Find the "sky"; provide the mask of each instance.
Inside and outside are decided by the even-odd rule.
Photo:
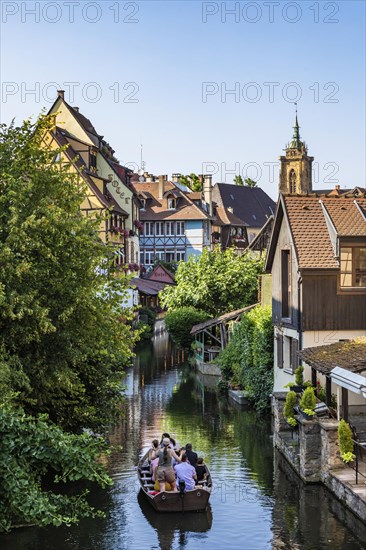
[[[59,89],[65,89],[65,99],[80,110],[113,147],[120,162],[136,169],[141,168],[141,146],[146,170],[156,175],[178,173],[212,173],[214,181],[231,183],[237,174],[254,179],[273,199],[277,198],[279,158],[292,135],[296,101],[298,110],[300,133],[314,158],[313,188],[329,189],[338,184],[344,187],[365,186],[365,2],[348,0],[336,2],[236,1],[103,1],[1,1],[1,122],[9,123],[14,117],[17,123],[50,108]]]

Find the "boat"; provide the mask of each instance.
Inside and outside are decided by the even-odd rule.
[[[206,464],[206,479],[198,483],[194,489],[186,491],[181,485],[176,492],[170,491],[158,492],[154,490],[154,481],[152,480],[148,458],[148,451],[141,459],[138,464],[137,471],[138,479],[143,493],[148,501],[155,510],[159,512],[178,512],[201,511],[206,510],[212,489],[212,481],[210,472]]]

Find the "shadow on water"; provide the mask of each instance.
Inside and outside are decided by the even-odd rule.
[[[93,487],[90,496],[91,504],[107,513],[105,519],[84,520],[77,526],[21,529],[0,537],[0,548],[6,550],[179,550],[214,549],[243,550],[287,549],[306,550],[360,550],[366,548],[365,527],[322,486],[304,485],[280,454],[273,451],[270,418],[259,417],[252,411],[238,411],[224,399],[219,398],[214,388],[204,388],[202,381],[185,362],[186,358],[182,352],[175,349],[165,334],[160,334],[152,341],[144,344],[138,349],[134,367],[126,375],[126,412],[120,423],[110,431],[110,442],[123,448],[114,450],[105,462],[114,480],[114,486],[106,491]],[[189,441],[210,467],[214,484],[209,508],[206,513],[166,514],[159,515],[142,497],[135,469],[140,455],[150,446],[151,440],[166,430],[183,446]]]
[[[157,533],[161,550],[170,550],[175,539],[179,540],[181,547],[184,547],[184,542],[190,533],[204,533],[210,530],[212,523],[212,511],[209,504],[207,511],[198,513],[194,512],[190,512],[182,514],[172,513],[158,514],[146,500],[141,489],[138,496],[138,501],[144,516],[151,526]]]

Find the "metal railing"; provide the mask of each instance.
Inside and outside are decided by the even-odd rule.
[[[361,443],[353,439],[354,447],[355,460],[353,465],[349,464],[350,467],[355,471],[356,481],[356,485],[358,484],[359,476],[360,476],[366,480],[366,443]]]

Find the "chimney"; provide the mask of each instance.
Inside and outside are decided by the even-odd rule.
[[[211,216],[213,215],[212,198],[212,176],[211,174],[209,175],[205,175],[204,178],[203,188],[204,198],[205,201],[208,206],[209,215]]]
[[[165,175],[159,175],[158,180],[158,198],[161,199],[163,198],[165,185],[166,177]]]
[[[340,185],[335,185],[335,189],[336,191],[340,191]]]
[[[64,90],[57,90],[58,97],[59,97],[63,100],[64,100],[64,96],[65,92]]]
[[[179,183],[180,183],[180,179],[181,175],[180,173],[175,173],[173,174],[172,175],[172,182],[176,184]]]

